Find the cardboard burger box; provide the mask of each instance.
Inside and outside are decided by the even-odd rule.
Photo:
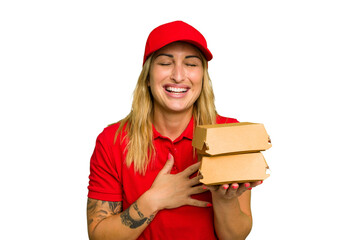
[[[215,185],[238,182],[237,183],[258,181],[266,179],[269,175],[266,171],[269,168],[261,152],[267,150],[272,146],[269,135],[267,133],[263,124],[257,123],[243,122],[241,123],[222,124],[212,125],[201,125],[196,127],[192,143],[198,154],[198,158],[202,162],[199,171],[203,177],[200,181],[205,184],[210,185]]]

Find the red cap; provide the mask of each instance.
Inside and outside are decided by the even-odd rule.
[[[159,26],[152,31],[149,35],[146,44],[143,63],[144,64],[147,59],[152,53],[169,44],[173,42],[180,41],[186,42],[192,44],[198,48],[204,55],[206,60],[209,61],[212,59],[212,55],[207,47],[207,43],[205,38],[200,32],[190,25],[182,21],[175,21],[173,22],[167,23]]]

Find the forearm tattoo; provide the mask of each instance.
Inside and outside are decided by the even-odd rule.
[[[87,215],[88,225],[95,224],[97,224],[106,218],[112,215],[116,215],[120,213],[122,210],[122,202],[111,202],[92,199],[88,199],[87,206]]]
[[[144,218],[144,215],[139,211],[136,201],[133,205],[134,208],[137,212],[140,218]]]
[[[148,219],[148,217],[144,217],[143,213],[140,211],[138,207],[136,202],[134,202],[131,206],[124,211],[123,212],[120,216],[121,219],[123,224],[126,226],[131,227],[129,228],[133,229],[137,228],[141,226],[146,222],[148,224],[153,220],[154,216],[155,215],[151,215]],[[140,220],[136,220],[131,217],[130,214],[130,207],[133,206],[134,210],[135,210],[141,219]]]

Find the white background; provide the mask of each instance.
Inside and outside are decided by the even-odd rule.
[[[360,239],[359,226],[359,133],[359,86],[355,83],[360,80],[360,10],[358,1],[322,1],[318,0],[286,1],[212,1],[81,1],[77,0],[49,1],[5,1],[0,2],[0,102],[1,112],[0,137],[1,234],[7,239],[87,239],[86,223],[85,219],[89,162],[97,136],[105,126],[124,117],[130,110],[133,89],[141,69],[143,52],[147,36],[154,27],[167,22],[180,19],[194,26],[203,33],[214,56],[208,67],[215,89],[217,110],[221,115],[234,117],[240,120],[264,123],[272,139],[273,147],[264,154],[273,173],[262,186],[254,189],[252,203],[254,223],[249,239]]]

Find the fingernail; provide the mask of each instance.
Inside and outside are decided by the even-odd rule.
[[[227,185],[223,186],[223,189],[227,190],[229,187],[230,186]]]
[[[172,155],[169,153],[168,155],[168,159],[170,159]]]
[[[206,188],[205,184],[202,188],[205,190],[207,190],[207,186]]]
[[[239,187],[235,185],[232,186],[233,189],[237,189]]]
[[[264,182],[262,181],[259,183],[262,184]]]
[[[214,206],[210,203],[209,203],[205,206],[209,207]]]
[[[248,187],[246,188],[250,187],[250,184],[249,183],[245,183],[245,187]]]
[[[248,188],[248,190],[251,190],[253,188]]]

